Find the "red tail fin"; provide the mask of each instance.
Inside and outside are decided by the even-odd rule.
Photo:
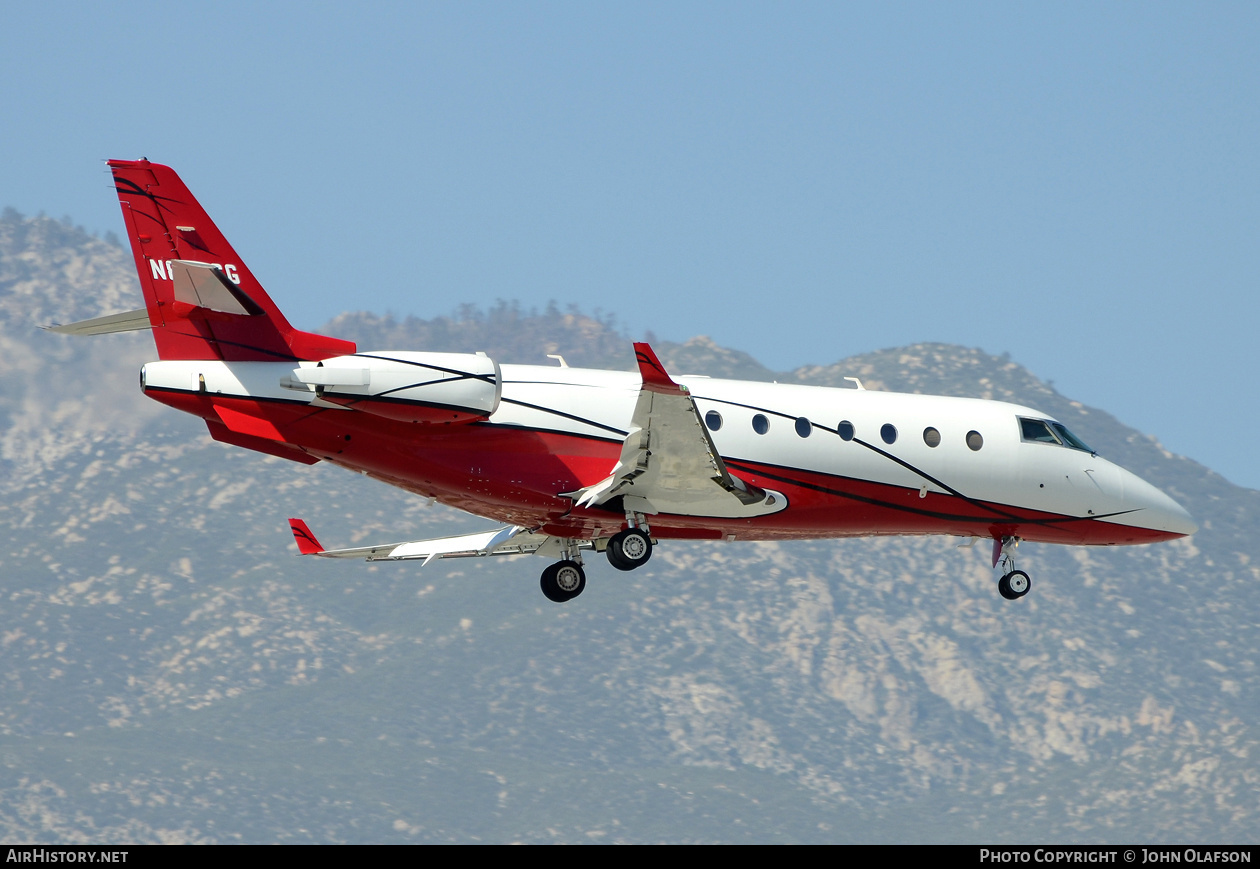
[[[144,161],[109,161],[125,220],[158,351],[161,359],[219,359],[229,361],[317,360],[356,352],[354,343],[298,330],[291,326],[174,171],[169,167]]]

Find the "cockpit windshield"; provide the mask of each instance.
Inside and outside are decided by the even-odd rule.
[[[1054,429],[1055,433],[1061,438],[1064,444],[1074,449],[1095,454],[1094,450],[1073,434],[1064,426],[1060,423],[1056,422],[1049,422],[1050,426]]]
[[[1026,442],[1053,444],[1095,454],[1092,449],[1060,423],[1050,420],[1044,420],[1019,417],[1019,421],[1022,440]]]

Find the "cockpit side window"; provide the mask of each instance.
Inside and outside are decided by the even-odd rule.
[[[1021,436],[1024,441],[1054,444],[1059,444],[1060,440],[1051,430],[1047,422],[1040,420],[1020,417],[1019,421],[1021,429]]]

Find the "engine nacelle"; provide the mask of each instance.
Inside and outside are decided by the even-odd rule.
[[[301,364],[282,385],[289,389],[313,391],[317,402],[326,402],[350,409],[409,423],[459,423],[487,419],[497,409],[501,394],[501,375],[498,364],[487,355],[422,352],[370,352]]]

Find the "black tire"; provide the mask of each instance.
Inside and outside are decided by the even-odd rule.
[[[555,570],[558,564],[553,564],[545,568],[540,577],[540,588],[545,597],[549,600],[556,603],[563,603],[566,599],[559,589],[555,582]]]
[[[543,572],[540,579],[540,587],[545,597],[556,603],[564,603],[580,595],[585,588],[586,580],[584,572],[576,562],[565,560],[551,564]]]
[[[610,564],[618,570],[629,571],[641,566],[650,559],[653,547],[650,537],[638,529],[625,529],[612,537],[608,542],[606,552]]]
[[[999,581],[998,586],[999,592],[1005,599],[1012,600],[1018,599],[1026,595],[1031,587],[1031,580],[1026,572],[1019,570],[1015,570],[1003,576]]]
[[[614,546],[610,541],[605,550],[605,554],[610,564],[619,571],[627,571],[633,569],[633,565],[628,564],[620,553],[619,547]]]

